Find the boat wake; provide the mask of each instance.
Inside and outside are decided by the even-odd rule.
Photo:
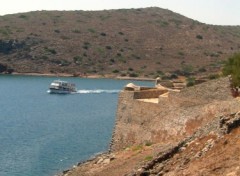
[[[111,94],[115,94],[120,92],[120,90],[107,90],[97,89],[95,90],[78,90],[77,93],[82,94],[99,94],[104,93]]]

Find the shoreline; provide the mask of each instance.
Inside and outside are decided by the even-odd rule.
[[[156,80],[152,78],[136,77],[125,77],[109,75],[103,75],[105,76],[99,75],[83,75],[85,76],[80,75],[76,75],[64,73],[57,74],[53,73],[36,73],[30,72],[24,73],[14,72],[12,73],[0,73],[0,75],[27,76],[34,76],[53,77],[74,77],[79,78],[98,79],[106,79],[125,80],[144,81],[154,81]],[[108,150],[110,150],[110,148],[109,148],[105,151],[103,151],[97,154],[95,154],[91,156],[87,159],[82,161],[77,162],[76,165],[74,165],[55,174],[55,176],[67,176],[68,172],[69,172],[80,166],[91,162],[99,158],[110,158],[111,154],[114,154]]]
[[[28,76],[38,76],[55,77],[76,77],[81,78],[98,79],[111,79],[128,80],[145,81],[154,81],[156,80],[152,78],[138,77],[125,77],[109,75],[103,75],[105,76],[97,75],[83,75],[85,76],[71,74],[63,73],[56,74],[54,73],[34,73],[28,72],[30,73],[24,73],[14,72],[10,74],[5,73],[1,73],[1,75],[11,75]]]

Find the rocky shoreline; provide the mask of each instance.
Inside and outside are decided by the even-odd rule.
[[[145,81],[154,81],[156,80],[152,78],[138,77],[124,77],[109,75],[103,75],[105,76],[99,75],[76,75],[64,73],[57,73],[59,74],[51,73],[26,73],[14,72],[10,74],[2,73],[0,74],[5,75],[14,75],[31,76],[38,76],[55,77],[77,77],[81,78],[98,79],[104,79],[104,78],[108,79],[112,79],[127,80]]]
[[[86,161],[81,162],[71,168],[60,173],[54,176],[102,176],[114,174],[114,175],[139,176],[168,175],[169,172],[175,175],[184,175],[186,174],[178,174],[186,169],[190,174],[193,170],[186,166],[196,161],[205,159],[206,156],[217,148],[224,142],[225,147],[232,139],[228,137],[234,131],[233,133],[239,132],[240,120],[240,112],[214,118],[211,122],[200,128],[192,135],[173,145],[157,146],[159,145],[148,146],[142,147],[138,149],[134,148],[128,148],[122,151],[116,152],[110,152],[102,153]],[[131,165],[130,159],[142,154],[146,155],[146,151],[153,151],[154,148],[159,148],[157,153],[149,161],[146,156],[144,160],[135,165]],[[127,172],[119,172],[117,166],[121,167],[122,158],[127,165],[129,165]],[[236,164],[236,158],[230,160],[229,154],[227,151],[228,162],[233,163],[233,169]],[[204,169],[205,175],[211,174],[215,175],[215,170],[211,171],[211,170]],[[240,174],[240,168],[236,166],[236,169],[229,173]],[[178,166],[171,169],[171,165],[178,163],[180,164]],[[233,139],[239,142],[239,138],[237,136]]]
[[[109,152],[103,152],[98,154],[97,154],[92,157],[89,158],[89,159],[79,162],[75,165],[72,166],[72,168],[64,170],[60,173],[59,173],[54,176],[67,176],[69,172],[70,172],[76,168],[77,167],[81,166],[86,165],[93,162],[93,163],[100,164],[109,164],[111,160],[112,161],[115,157],[115,156]]]

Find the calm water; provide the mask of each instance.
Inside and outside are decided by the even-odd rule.
[[[118,94],[117,92],[123,88],[129,81],[105,79],[61,78],[70,82],[74,82],[79,90],[78,94],[64,95],[53,95],[47,93],[47,89],[50,83],[57,78],[51,77],[23,76],[5,76],[1,75],[0,78],[0,176],[48,176],[53,175],[62,171],[81,161],[85,160],[97,153],[106,151],[111,138],[112,130],[114,125]],[[131,81],[139,85],[153,85],[153,82],[145,82]]]

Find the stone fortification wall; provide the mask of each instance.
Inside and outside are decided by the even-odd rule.
[[[148,90],[138,91],[134,91],[133,95],[134,94],[133,98],[136,99],[144,99],[153,98],[157,98],[162,94],[167,92],[166,88],[165,90],[163,89],[164,90],[156,89],[150,89]]]
[[[145,96],[136,96],[136,94],[140,92],[128,91],[122,91],[119,95],[116,123],[113,135],[111,147],[111,151],[117,151],[132,145],[137,145],[151,142],[154,143],[172,143],[177,142],[190,135],[199,127],[209,122],[214,117],[229,114],[240,110],[240,102],[232,97],[229,87],[229,82],[227,78],[224,79],[216,80],[201,84],[195,87],[189,88],[178,93],[176,92],[169,92],[169,97],[159,97],[159,103],[150,103],[139,101],[136,97],[140,98]]]

